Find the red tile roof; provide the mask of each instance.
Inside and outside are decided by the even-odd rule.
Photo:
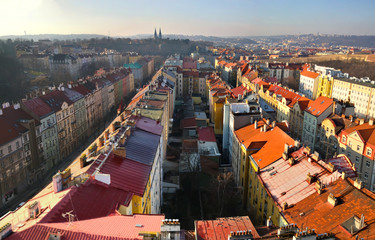
[[[85,240],[89,239],[98,240],[118,240],[141,239],[144,237],[139,234],[142,232],[151,232],[160,233],[162,220],[165,218],[164,215],[147,215],[135,214],[137,215],[123,216],[109,216],[86,220],[81,221],[69,224],[68,222],[58,223],[39,223],[25,230],[14,233],[6,239],[12,240],[21,239],[48,239],[49,234],[60,232],[62,235],[64,240]]]
[[[215,220],[205,220],[195,221],[195,229],[197,236],[195,237],[199,240],[227,240],[231,233],[232,232],[242,231],[246,231],[251,230],[251,233],[255,239],[260,237],[250,219],[247,215],[243,217],[235,217],[219,218]]]
[[[2,132],[1,133],[0,142],[0,146],[13,140],[14,140],[22,135],[17,130],[16,128],[15,128],[7,122],[4,118],[0,117],[0,128]]]
[[[72,90],[76,91],[85,96],[91,93],[92,91],[87,88],[83,85],[80,84],[80,85],[73,87]]]
[[[353,186],[353,180],[348,178],[344,180],[340,178],[330,185],[325,187],[325,191],[321,195],[313,194],[298,203],[291,208],[284,211],[283,213],[286,219],[290,223],[295,223],[299,227],[308,227],[315,230],[318,234],[331,232],[335,234],[336,239],[356,239],[356,235],[358,235],[358,239],[374,239],[375,235],[375,224],[373,220],[375,217],[375,194],[366,189],[362,189],[360,190]],[[343,223],[354,216],[361,218],[362,213],[364,215],[367,226],[361,231],[353,236],[346,230],[342,226]],[[338,204],[334,207],[327,201],[329,194],[331,194],[338,199]]]
[[[212,142],[216,142],[216,139],[214,131],[212,127],[201,127],[197,129],[198,136],[198,140],[201,141]]]
[[[321,96],[315,100],[310,102],[306,110],[309,113],[315,116],[319,116],[325,111],[329,108],[332,108],[333,104],[333,99],[327,97]]]
[[[251,92],[252,91],[248,89],[242,85],[241,85],[237,87],[232,89],[231,90],[234,96],[235,97],[237,98],[239,94],[244,95],[244,92],[246,96],[246,94]]]
[[[40,96],[41,101],[42,100],[51,107],[53,111],[57,112],[61,110],[61,107],[64,102],[65,102],[69,105],[73,104],[73,103],[62,91],[56,90],[44,95]]]
[[[305,70],[301,72],[301,75],[311,78],[315,79],[316,78],[319,76],[319,73],[313,72],[306,70]]]
[[[351,161],[346,155],[342,154],[338,156],[337,157],[325,160],[326,163],[330,163],[334,165],[335,169],[337,169],[340,173],[345,172],[346,176],[353,179],[357,177],[357,176],[354,164]]]
[[[148,180],[151,170],[152,166],[136,161],[126,158],[121,157],[112,153],[111,153],[105,162],[100,169],[100,173],[109,174],[111,179],[110,186],[128,192],[135,194],[139,196],[143,196]],[[96,160],[87,171],[88,174],[93,174],[96,169],[100,164],[100,162]]]
[[[115,212],[119,204],[125,205],[129,204],[133,195],[120,189],[114,188],[90,178],[86,183],[78,187],[73,186],[71,191],[61,199],[59,203],[54,206],[51,210],[39,223],[65,222],[69,220],[61,215],[71,211],[75,216],[75,221],[79,220],[80,221],[95,218],[107,216]]]
[[[180,126],[182,129],[185,128],[196,128],[197,126],[196,119],[194,118],[184,118],[186,119],[182,119],[180,122]]]
[[[345,135],[351,134],[352,132],[356,131],[361,138],[364,142],[373,145],[371,146],[375,146],[375,125],[369,125],[369,123],[365,123],[360,125],[345,129],[341,133]]]
[[[289,107],[292,108],[297,101],[308,101],[309,103],[309,99],[301,96],[297,94],[296,93],[281,87],[277,85],[271,85],[271,86],[268,90],[271,94],[275,94],[280,95],[286,99],[286,102]]]
[[[292,145],[294,144],[294,140],[284,132],[277,126],[272,129],[271,125],[268,125],[268,129],[266,132],[262,132],[261,129],[265,124],[265,120],[257,121],[258,126],[255,130],[254,124],[246,126],[235,131],[235,133],[240,143],[248,149],[256,147],[257,152],[252,154],[252,156],[256,162],[260,169],[264,168],[278,159],[282,157],[283,152],[285,144]]]
[[[33,98],[22,103],[27,107],[27,108],[37,116],[41,118],[42,118],[49,115],[53,112],[51,108],[39,98]]]

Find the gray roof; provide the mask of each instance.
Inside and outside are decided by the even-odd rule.
[[[135,129],[133,133],[130,135],[125,144],[126,153],[126,157],[132,160],[143,163],[148,165],[152,165],[154,160],[157,149],[159,144],[160,136],[137,129]]]
[[[365,82],[361,80],[357,80],[357,81],[353,79],[347,78],[333,78],[336,80],[348,82],[354,84],[356,84],[372,88],[375,88],[375,84],[373,84],[370,82]]]

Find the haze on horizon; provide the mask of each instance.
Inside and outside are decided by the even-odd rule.
[[[110,0],[105,1],[95,0],[6,0],[0,0],[2,10],[0,17],[0,36],[11,35],[36,34],[98,34],[114,36],[127,36],[139,34],[153,34],[155,28],[162,29],[163,34],[171,34],[225,36],[252,36],[317,33],[355,35],[375,35],[375,16],[372,11],[375,7],[375,1],[369,0],[356,1],[352,0],[318,0],[314,1],[270,0],[261,1],[247,0],[216,1],[210,0],[171,1],[165,0],[152,1],[148,0],[133,1],[125,0],[120,1]]]

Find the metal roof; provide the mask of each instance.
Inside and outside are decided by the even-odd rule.
[[[69,220],[61,215],[71,211],[74,216],[74,220],[77,221],[107,216],[115,212],[118,204],[127,205],[130,203],[133,194],[116,188],[110,187],[103,183],[90,179],[84,184],[78,187],[73,186],[71,191],[56,205],[53,208],[39,223],[65,222]]]
[[[152,165],[153,163],[160,139],[160,136],[141,130],[136,128],[132,134],[128,138],[125,144],[126,152],[126,157],[132,160],[140,162],[148,165]]]
[[[111,153],[105,162],[101,167],[99,173],[110,174],[110,186],[116,188],[135,194],[142,197],[147,184],[151,170],[151,166],[143,163],[126,158],[121,157],[112,153]],[[86,173],[92,174],[101,163],[97,161],[91,165],[91,166]]]

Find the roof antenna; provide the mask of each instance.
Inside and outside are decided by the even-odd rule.
[[[75,216],[72,212],[74,211],[72,209],[71,211],[64,213],[62,213],[62,217],[64,218],[68,218],[69,220],[69,226],[73,223]]]

